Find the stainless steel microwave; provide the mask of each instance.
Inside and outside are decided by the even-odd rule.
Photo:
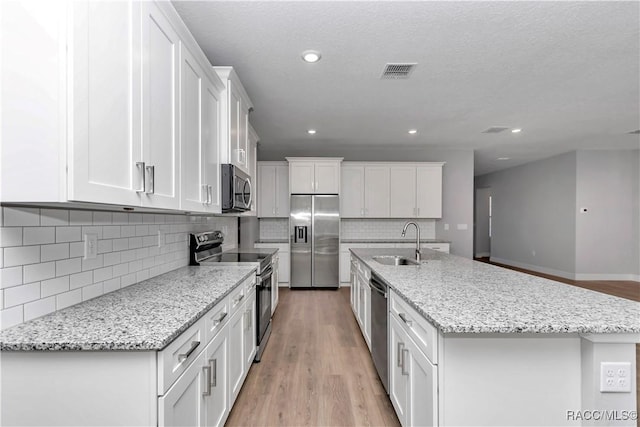
[[[251,209],[252,197],[252,185],[250,176],[245,173],[232,164],[222,164],[221,171],[222,201],[222,212],[243,212]]]

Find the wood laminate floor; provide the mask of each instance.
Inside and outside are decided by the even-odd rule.
[[[369,352],[350,307],[349,287],[336,290],[291,290],[281,287],[279,305],[273,318],[272,333],[260,363],[253,364],[227,422],[227,426],[398,426],[399,421],[378,377]]]

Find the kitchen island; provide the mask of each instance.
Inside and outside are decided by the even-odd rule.
[[[389,286],[389,394],[399,419],[406,425],[636,425],[635,343],[640,341],[640,304],[630,301],[455,256],[423,249],[423,262],[419,265],[390,266],[379,263],[372,257],[383,255],[401,255],[412,259],[413,250],[396,249],[351,249],[357,268],[362,266]],[[606,375],[610,365],[600,366],[604,362],[623,363],[614,366],[613,379],[618,382],[618,368],[622,366],[628,392],[601,392],[601,368]]]

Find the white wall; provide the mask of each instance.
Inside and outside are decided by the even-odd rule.
[[[369,161],[446,162],[443,169],[443,218],[436,221],[435,238],[451,241],[451,253],[469,258],[473,257],[473,211],[474,189],[474,155],[473,150],[453,150],[409,147],[387,148],[368,147],[364,149],[353,149],[337,147],[331,149],[331,157],[344,157],[344,161]],[[258,161],[276,161],[283,160],[287,156],[327,156],[322,151],[314,152],[313,148],[306,146],[296,150],[284,152],[276,151],[270,151],[260,148],[258,152]],[[445,230],[445,224],[449,224],[449,230]],[[459,223],[463,229],[457,229]]]
[[[618,276],[620,280],[640,279],[640,175],[640,150],[630,151],[584,151],[577,151],[577,186],[576,197],[578,210],[583,207],[588,208],[586,213],[577,212],[576,229],[576,272],[579,280],[597,280],[601,277],[609,278]]]
[[[236,217],[205,217],[181,215],[131,213],[39,208],[18,208],[4,206],[0,210],[0,330],[69,306],[139,282],[188,264],[187,234],[191,232],[227,228],[225,248],[235,247],[237,240]],[[98,234],[98,256],[94,259],[83,260],[84,251],[83,237],[87,233]],[[158,246],[158,231],[164,232],[164,245]]]
[[[490,200],[491,188],[477,188],[475,194],[475,213],[474,236],[474,257],[486,257],[490,256],[490,235],[489,237],[490,228],[489,221]]]
[[[476,178],[476,187],[490,187],[493,201],[493,214],[491,248],[491,259],[497,261],[545,272],[565,277],[572,277],[575,272],[575,252],[576,160],[576,152],[571,152],[486,175]]]
[[[476,188],[490,187],[493,199],[493,230],[491,244],[491,258],[496,261],[578,280],[640,280],[640,150],[578,150],[476,178]],[[580,207],[587,207],[587,213],[580,213]]]

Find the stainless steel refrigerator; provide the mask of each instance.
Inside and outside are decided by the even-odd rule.
[[[339,195],[291,195],[290,202],[290,245],[291,267],[290,284],[291,288],[310,287],[330,287],[337,288],[339,284]]]

